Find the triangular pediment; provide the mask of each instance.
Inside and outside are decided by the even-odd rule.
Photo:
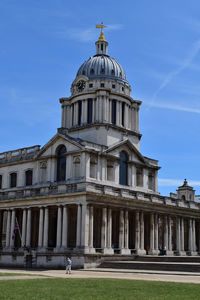
[[[119,155],[121,151],[125,151],[128,155],[129,156],[129,160],[134,162],[137,163],[145,165],[146,163],[146,162],[144,158],[140,152],[138,150],[132,143],[129,139],[126,139],[126,140],[119,142],[111,146],[103,152],[114,156],[119,156]]]
[[[79,151],[83,149],[85,147],[80,144],[73,139],[64,135],[58,133],[50,139],[41,149],[37,155],[37,158],[43,157],[54,156],[56,153],[57,148],[61,145],[63,145],[66,147],[67,151],[68,152]]]

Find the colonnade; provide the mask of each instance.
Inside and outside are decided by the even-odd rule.
[[[165,250],[167,255],[178,255],[195,254],[199,246],[199,228],[197,233],[196,231],[199,225],[199,221],[194,218],[184,218],[180,216],[160,214],[156,212],[146,212],[139,210],[118,209],[110,207],[106,207],[84,204],[73,205],[74,213],[70,209],[71,205],[60,205],[54,208],[56,216],[55,237],[55,243],[52,251],[59,252],[69,249],[74,252],[91,253],[100,252],[104,254],[111,254],[118,253],[127,255],[133,253],[141,255],[147,254],[158,255],[161,248]],[[39,216],[37,224],[33,223],[32,216],[32,207],[22,209],[21,214],[21,219],[19,223],[21,238],[20,246],[32,247],[32,238],[33,230],[36,229],[36,247],[38,251],[46,251],[49,246],[50,233],[49,233],[52,220],[50,214],[51,206],[37,208]],[[6,231],[6,249],[11,249],[15,247],[15,238],[13,238],[13,232],[16,221],[17,209],[12,209],[3,212],[7,212]],[[72,246],[69,241],[69,234],[74,238],[74,243]],[[94,212],[95,209],[99,211],[98,217]],[[72,216],[75,220],[74,225],[72,223]],[[114,211],[116,214],[114,224]],[[97,239],[98,231],[100,237]],[[162,227],[160,224],[162,218]]]

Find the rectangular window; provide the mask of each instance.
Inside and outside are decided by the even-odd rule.
[[[100,87],[101,85],[102,89],[104,87],[104,83],[101,83]]]
[[[0,189],[2,189],[2,175],[0,175]]]
[[[17,174],[15,173],[11,173],[10,176],[10,187],[12,188],[17,186]]]
[[[115,89],[115,85],[113,83],[112,88]]]
[[[155,185],[155,178],[153,173],[151,172],[149,172],[148,179],[148,188],[151,190],[155,190],[155,187],[154,189]]]
[[[122,126],[124,126],[125,114],[125,104],[123,101],[122,106]]]
[[[112,124],[116,124],[116,100],[112,100],[112,121],[111,119]]]
[[[93,86],[93,84],[89,84],[89,88],[92,88]]]
[[[93,113],[93,100],[92,99],[88,99],[87,114],[87,123],[90,124],[92,123]]]
[[[26,182],[26,186],[28,186],[32,185],[32,180],[33,174],[32,170],[29,170],[25,172]]]
[[[136,186],[142,187],[143,185],[143,172],[142,168],[136,168]]]
[[[82,111],[82,103],[80,100],[78,103],[78,125],[81,125]]]

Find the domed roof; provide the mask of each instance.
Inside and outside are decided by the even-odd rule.
[[[82,64],[78,71],[76,76],[83,75],[87,76],[90,80],[101,79],[106,79],[121,82],[125,84],[129,85],[128,81],[126,80],[126,76],[124,71],[120,64],[113,58],[107,55],[103,54],[96,54],[88,59],[87,61]]]

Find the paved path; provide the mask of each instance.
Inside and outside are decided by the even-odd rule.
[[[33,270],[29,271],[23,270],[0,269],[0,273],[16,273],[16,276],[9,276],[9,280],[20,279],[55,278],[67,278],[65,279],[72,278],[115,278],[119,279],[140,280],[163,281],[173,282],[196,283],[200,284],[200,273],[186,273],[166,272],[139,270],[128,270],[100,269],[78,270],[73,270],[71,275],[65,274],[65,270]],[[30,275],[28,276],[17,276],[18,273]],[[3,278],[8,280],[8,277],[0,276],[0,280]]]

